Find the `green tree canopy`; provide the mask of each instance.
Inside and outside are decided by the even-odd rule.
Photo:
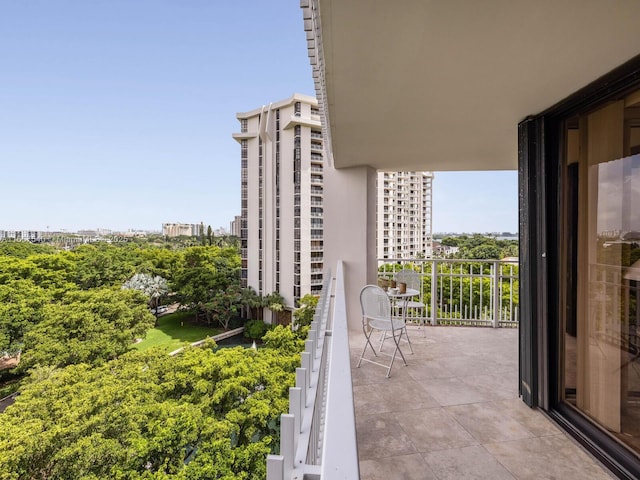
[[[18,279],[0,285],[0,352],[16,353],[22,349],[23,335],[31,328],[36,325],[42,320],[44,307],[51,302],[52,296],[48,291],[36,285],[32,280]]]
[[[0,241],[0,256],[8,256],[20,258],[26,258],[29,256],[40,253],[55,253],[55,249],[51,246],[39,244],[35,244],[23,241]]]
[[[232,248],[222,248],[214,246],[208,247],[199,246],[186,248],[182,253],[182,257],[172,283],[173,289],[176,293],[179,300],[182,304],[206,316],[208,315],[205,305],[210,302],[219,294],[226,291],[229,287],[239,285],[240,258],[236,249]],[[213,321],[210,315],[206,319]]]
[[[176,358],[157,351],[131,352],[97,367],[81,364],[60,369],[42,368],[33,370],[30,383],[23,387],[15,403],[0,416],[0,471],[5,479],[46,478],[51,480],[76,478],[153,479],[262,479],[266,476],[265,455],[277,450],[279,442],[279,415],[288,409],[288,390],[294,383],[302,340],[287,329],[280,327],[271,331],[266,347],[257,351],[237,347],[214,351],[210,348],[189,348]]]
[[[127,351],[134,339],[143,336],[149,328],[153,327],[155,319],[148,309],[146,297],[139,291],[102,288],[85,291],[73,291],[66,294],[60,303],[44,306],[42,321],[26,332],[24,336],[25,351],[19,366],[22,370],[38,365],[62,366],[79,363],[98,365]]]
[[[299,307],[293,312],[293,316],[297,325],[301,326],[310,325],[313,320],[313,317],[315,313],[318,302],[318,297],[311,294],[306,294],[298,301]]]

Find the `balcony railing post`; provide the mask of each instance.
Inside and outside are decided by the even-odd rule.
[[[267,480],[284,480],[284,456],[280,455],[267,455]]]
[[[310,376],[313,370],[313,358],[312,354],[308,350],[301,353],[301,362],[302,368],[306,369],[306,380],[307,384],[310,384]]]
[[[296,386],[301,389],[301,404],[304,409],[307,405],[307,398],[308,394],[307,389],[309,386],[307,382],[307,374],[306,369],[298,367],[300,368],[296,368]]]
[[[311,357],[311,370],[312,372],[315,367],[315,359],[316,355],[314,341],[308,338],[305,342],[305,352],[309,353]]]
[[[295,420],[294,415],[288,414],[281,414],[281,428],[280,451],[281,455],[284,457],[283,466],[283,478],[287,479],[291,478],[294,463],[295,449]]]
[[[438,264],[437,260],[432,260],[431,265],[431,319],[431,324],[435,326],[437,323],[437,264]]]
[[[492,266],[493,270],[493,311],[492,326],[496,329],[499,325],[500,309],[501,301],[499,293],[499,287],[500,283],[499,274],[499,261],[494,261]]]
[[[303,410],[302,399],[302,391],[300,387],[290,387],[289,392],[289,414],[294,415],[294,444],[297,445],[298,443],[298,438],[301,431],[301,419]]]

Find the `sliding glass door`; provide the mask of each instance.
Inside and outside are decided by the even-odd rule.
[[[640,91],[634,91],[598,107],[564,120],[562,146],[562,182],[561,229],[559,237],[560,279],[560,383],[561,401],[589,419],[636,455],[640,454],[640,123]]]

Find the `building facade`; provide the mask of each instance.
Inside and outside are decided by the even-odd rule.
[[[242,220],[240,215],[236,215],[232,221],[230,223],[230,235],[240,238],[241,234],[241,220]]]
[[[243,286],[253,288],[258,294],[265,295],[277,292],[284,297],[287,308],[294,308],[298,299],[308,293],[316,294],[321,291],[323,264],[323,140],[316,98],[298,94],[289,98],[248,112],[237,114],[241,131],[232,135],[241,145],[241,213],[240,230]]]
[[[164,223],[162,226],[162,231],[164,236],[170,237],[187,236],[200,236],[200,224],[169,223]]]
[[[432,227],[432,185],[434,176],[432,172],[407,172],[378,172],[377,193],[377,258],[430,258],[433,252]]]
[[[640,242],[635,239],[640,228],[638,211],[640,176],[640,37],[638,2],[609,2],[574,0],[559,2],[475,2],[470,0],[438,5],[421,2],[388,3],[369,10],[358,2],[302,1],[304,26],[317,97],[320,101],[329,169],[325,170],[325,261],[330,268],[340,259],[347,265],[345,287],[351,329],[359,329],[358,289],[376,279],[375,245],[370,241],[375,209],[375,171],[431,170],[435,171],[518,170],[520,256],[519,395],[528,406],[541,409],[621,479],[640,479]]]

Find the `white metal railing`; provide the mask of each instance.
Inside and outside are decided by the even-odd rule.
[[[359,479],[354,406],[351,380],[343,265],[338,261],[335,279],[327,273],[304,351],[301,355],[301,368],[296,369],[296,386],[290,388],[289,413],[281,416],[280,454],[267,456],[267,480],[319,479]],[[333,303],[331,292],[335,291]]]
[[[452,259],[378,259],[378,275],[381,280],[392,280],[396,271],[409,267],[420,275],[419,301],[426,306],[420,310],[415,309],[408,315],[408,319],[421,322],[429,322],[434,325],[466,325],[504,327],[514,327],[518,325],[519,308],[518,295],[518,262],[494,260]]]

